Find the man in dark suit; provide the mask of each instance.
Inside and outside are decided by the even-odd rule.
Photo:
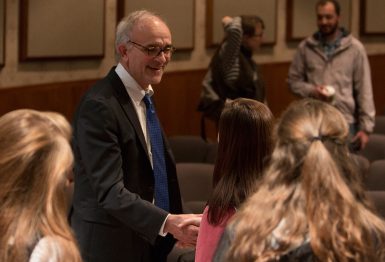
[[[171,57],[174,48],[171,43],[171,32],[162,19],[147,11],[136,11],[124,18],[117,27],[115,48],[119,61],[117,66],[112,68],[106,77],[99,81],[86,93],[77,110],[74,121],[74,133],[73,146],[75,158],[75,184],[71,224],[77,237],[83,258],[86,262],[103,261],[165,261],[176,239],[183,245],[195,245],[200,219],[199,215],[173,215],[182,213],[181,201],[174,160],[164,135],[160,136],[163,151],[161,156],[165,165],[168,199],[167,208],[163,209],[157,206],[157,190],[155,161],[153,141],[149,131],[150,126],[146,120],[147,108],[142,98],[154,94],[151,84],[158,84],[161,80],[164,69]]]

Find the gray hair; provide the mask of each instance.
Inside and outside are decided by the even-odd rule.
[[[136,25],[144,20],[151,18],[156,18],[165,23],[166,25],[166,23],[161,17],[154,13],[150,11],[146,10],[141,10],[137,11],[134,11],[129,14],[121,20],[117,26],[116,30],[115,47],[115,55],[116,61],[120,61],[120,56],[119,52],[118,47],[120,44],[125,43],[130,40],[131,36],[131,33],[133,29]]]

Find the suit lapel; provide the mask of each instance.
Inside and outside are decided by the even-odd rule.
[[[124,85],[121,80],[118,76],[115,71],[115,67],[112,68],[107,77],[110,79],[113,88],[116,94],[116,97],[127,117],[133,126],[140,141],[145,151],[148,156],[148,151],[147,146],[143,132],[135,109],[131,99],[125,89]]]

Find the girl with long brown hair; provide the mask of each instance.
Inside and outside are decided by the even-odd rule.
[[[215,165],[213,177],[213,193],[204,212],[202,219],[198,236],[195,260],[196,262],[211,261],[214,251],[227,222],[239,207],[254,190],[254,185],[261,175],[266,161],[271,152],[272,144],[271,138],[274,118],[270,110],[263,103],[250,99],[240,98],[227,103],[221,115],[219,122],[219,131],[218,135],[219,139],[217,159]]]

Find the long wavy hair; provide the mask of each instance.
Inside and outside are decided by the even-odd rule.
[[[304,99],[291,105],[284,113],[275,129],[276,141],[270,162],[256,192],[244,205],[232,224],[235,233],[234,240],[228,253],[228,261],[274,261],[282,255],[308,241],[310,245],[316,261],[384,261],[384,247],[385,225],[383,220],[378,217],[367,200],[354,164],[351,159],[347,146],[348,125],[339,111],[326,103],[309,99]]]
[[[69,181],[68,176],[72,169],[73,159],[72,153],[69,143],[71,132],[70,126],[62,115],[51,112],[40,112],[26,109],[13,111],[4,115],[0,119],[0,251],[0,261],[16,262],[27,261],[32,250],[40,238],[49,237],[56,240],[60,245],[60,261],[82,261],[72,232],[67,222],[68,200],[67,189]]]
[[[219,137],[218,152],[213,175],[213,193],[208,202],[209,207],[208,212],[208,219],[209,223],[215,225],[220,224],[229,208],[238,208],[253,191],[256,180],[261,176],[263,169],[272,149],[272,131],[274,123],[274,118],[271,112],[266,105],[258,101],[244,98],[238,98],[231,102],[227,103],[221,115],[219,122]]]

